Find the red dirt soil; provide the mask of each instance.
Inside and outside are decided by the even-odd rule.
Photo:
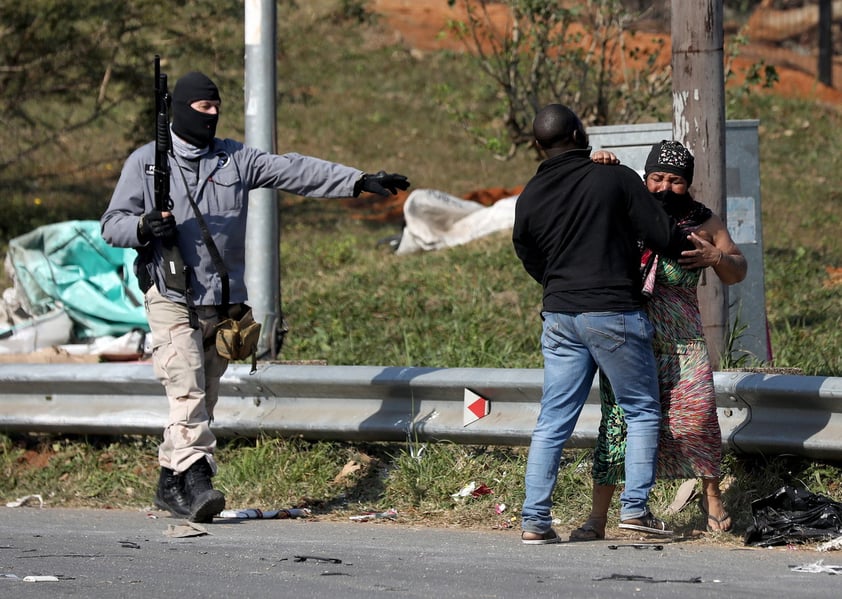
[[[465,12],[461,3],[449,8],[447,0],[371,0],[369,8],[380,16],[386,28],[394,31],[395,39],[417,53],[446,49],[457,51],[467,51],[463,44],[453,36],[441,34],[446,30],[448,21],[465,21]],[[755,92],[812,100],[833,106],[842,107],[842,91],[822,84],[816,79],[817,62],[815,58],[804,56],[769,43],[759,42],[741,46],[739,56],[730,63],[735,76],[728,84],[738,85],[743,82],[745,72],[761,59],[767,64],[775,67],[780,80],[772,89]],[[343,202],[356,218],[386,222],[400,222],[403,216],[402,207],[409,192],[401,192],[395,196],[383,199],[367,197]],[[671,62],[671,47],[668,33],[652,31],[627,34],[627,45],[650,49],[641,53],[644,58],[655,51],[658,55],[657,65],[666,68]],[[499,199],[517,194],[521,189],[488,188],[474,191],[463,197],[489,206]],[[508,13],[503,5],[490,5],[489,12],[501,26],[508,20]],[[834,81],[842,81],[842,67],[835,67]],[[752,19],[745,33],[751,38]]]
[[[445,0],[372,0],[370,4],[372,11],[379,14],[405,45],[418,51],[429,51],[446,48],[456,51],[465,51],[463,44],[451,35],[441,35],[450,20],[465,21],[465,11],[458,7],[449,7]],[[817,79],[817,61],[815,57],[807,56],[761,41],[753,43],[740,47],[740,55],[733,63],[734,70],[743,73],[751,65],[762,59],[768,64],[775,66],[781,81],[769,92],[780,96],[819,100],[833,105],[842,106],[842,91],[819,83]],[[628,45],[651,49],[644,56],[654,51],[659,54],[658,64],[665,67],[670,61],[669,33],[657,31],[628,33]],[[757,31],[757,38],[769,37],[761,29],[762,19],[751,18],[745,31],[751,41],[753,26]],[[508,13],[502,5],[492,5],[488,12],[502,24],[508,20]],[[842,66],[835,66],[834,81],[842,81]],[[660,38],[666,41],[661,47],[652,41]],[[759,8],[758,12],[770,9]]]

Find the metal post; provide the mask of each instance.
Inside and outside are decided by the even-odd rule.
[[[276,329],[280,326],[280,248],[278,192],[272,189],[259,189],[249,192],[248,233],[246,243],[246,269],[245,278],[249,299],[256,321],[262,324],[261,338],[257,354],[262,355],[273,349]],[[245,140],[247,145],[275,153],[276,109],[275,100],[276,82],[275,54],[276,44],[276,3],[272,0],[245,0]]]
[[[695,174],[692,188],[695,197],[726,221],[725,149],[724,56],[723,0],[687,0],[671,3],[673,118],[673,138],[685,144],[695,156]],[[728,329],[728,290],[710,268],[705,270],[703,281],[699,288],[699,299],[705,334],[714,370],[718,368],[725,346]]]

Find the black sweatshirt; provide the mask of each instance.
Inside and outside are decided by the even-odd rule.
[[[637,173],[624,165],[603,165],[592,162],[589,149],[567,151],[542,162],[535,175],[527,184],[516,202],[513,242],[517,254],[529,274],[543,285],[544,292],[543,309],[552,312],[630,311],[640,309],[642,302],[638,239],[657,252],[677,259],[681,251],[694,248],[648,190]]]

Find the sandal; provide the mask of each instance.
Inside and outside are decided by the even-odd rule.
[[[554,529],[550,528],[549,530],[543,533],[539,533],[530,531],[523,531],[521,536],[523,544],[534,545],[555,544],[560,542],[560,538]]]
[[[709,532],[726,532],[730,530],[732,526],[731,516],[723,509],[722,515],[718,517],[710,513],[707,498],[708,497],[704,495],[699,498],[699,509],[706,518],[706,530]],[[715,494],[710,497],[720,497]],[[711,526],[712,522],[715,526]]]
[[[570,532],[569,541],[588,541],[603,540],[605,537],[605,526],[607,521],[607,517],[597,517],[591,516],[586,522],[579,527]]]

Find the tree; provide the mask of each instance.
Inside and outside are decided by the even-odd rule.
[[[3,24],[0,43],[0,107],[7,125],[17,131],[0,150],[0,173],[18,165],[44,146],[58,144],[71,132],[85,127],[115,109],[125,97],[125,91],[138,88],[144,79],[138,62],[141,54],[151,55],[150,46],[136,38],[143,22],[131,11],[132,6],[103,0],[62,1],[52,0],[33,0],[23,3],[7,1],[0,4],[0,20]],[[59,106],[59,110],[45,110],[46,106]]]
[[[115,2],[111,0],[29,0],[25,2],[0,0],[0,107],[6,127],[15,131],[0,147],[0,178],[30,159],[40,148],[51,147],[73,153],[67,140],[114,114],[128,102],[149,98],[149,125],[143,128],[142,139],[151,139],[153,128],[151,101],[153,56],[157,53],[163,56],[165,66],[180,56],[204,56],[211,60],[219,59],[214,41],[193,25],[202,18],[215,19],[236,14],[242,22],[242,4],[234,0],[207,3],[191,0],[164,3],[150,0]],[[126,136],[138,138],[137,131],[129,127]],[[233,57],[242,66],[242,53]]]
[[[465,20],[449,24],[451,31],[463,41],[480,70],[494,83],[503,100],[494,113],[483,120],[490,125],[478,124],[479,116],[449,101],[447,106],[468,132],[502,159],[513,157],[518,148],[532,142],[531,123],[536,112],[547,103],[559,102],[572,106],[587,125],[636,122],[643,117],[660,117],[669,98],[670,82],[668,66],[658,66],[659,52],[666,42],[653,35],[656,52],[636,46],[628,34],[631,24],[641,15],[629,13],[619,0],[591,0],[576,3],[547,0],[505,0],[496,2],[481,0],[448,0],[451,6],[459,5],[466,15]],[[506,11],[505,18],[500,18],[501,5]]]

